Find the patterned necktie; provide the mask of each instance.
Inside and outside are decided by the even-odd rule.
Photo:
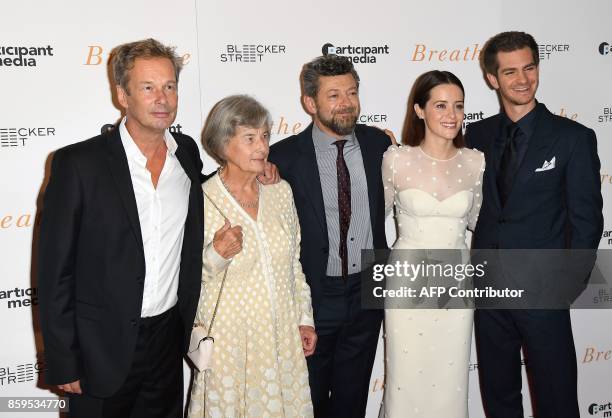
[[[519,160],[519,146],[517,138],[521,132],[520,127],[514,123],[507,127],[507,134],[503,153],[497,178],[497,184],[502,208],[506,203],[513,185],[518,168]]]
[[[339,254],[342,264],[342,277],[346,278],[348,275],[348,259],[347,238],[351,215],[351,189],[349,172],[343,154],[343,149],[346,143],[345,139],[334,142],[338,149],[337,161],[338,201],[339,215],[340,237]]]

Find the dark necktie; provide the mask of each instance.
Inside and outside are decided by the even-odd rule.
[[[338,147],[337,162],[338,199],[339,215],[340,237],[339,254],[342,264],[342,277],[346,278],[348,275],[348,260],[347,237],[351,215],[351,189],[349,172],[343,154],[343,149],[346,143],[345,139],[333,143]]]
[[[520,162],[519,159],[520,153],[518,139],[521,132],[520,127],[514,123],[507,127],[506,134],[506,139],[504,149],[501,160],[497,180],[497,184],[502,208],[506,203],[511,191]]]

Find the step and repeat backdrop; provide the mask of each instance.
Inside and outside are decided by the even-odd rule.
[[[172,3],[155,0],[88,2],[73,0],[54,2],[25,0],[3,3],[0,30],[0,290],[0,396],[54,396],[44,382],[45,370],[44,352],[38,324],[36,269],[35,262],[38,210],[48,176],[51,153],[61,147],[96,135],[118,120],[122,113],[113,101],[107,64],[110,49],[121,43],[151,37],[175,46],[186,63],[179,82],[179,114],[171,129],[199,139],[202,125],[213,104],[226,95],[247,92],[267,106],[273,116],[272,143],[304,129],[311,121],[300,105],[299,73],[304,63],[321,54],[334,53],[351,57],[362,80],[360,91],[362,110],[359,122],[391,129],[399,136],[405,114],[408,92],[417,75],[431,69],[451,70],[463,81],[466,91],[465,125],[498,113],[499,105],[495,93],[486,86],[477,61],[484,43],[491,35],[506,30],[522,30],[533,34],[540,46],[540,86],[537,98],[553,112],[584,124],[597,132],[606,223],[600,248],[612,248],[612,222],[607,218],[612,208],[612,7],[610,0],[576,1],[489,0],[424,2],[395,0],[370,1],[362,0],[314,1],[299,3],[274,0],[235,2],[176,0]],[[579,373],[579,394],[582,416],[612,416],[612,380],[612,312],[604,310],[572,311]],[[382,337],[372,378],[367,417],[376,417],[384,388],[383,346]],[[474,351],[470,365],[470,417],[483,418],[478,381],[478,362]],[[216,169],[214,161],[202,152],[205,173]],[[529,393],[524,390],[525,416],[531,416]],[[395,236],[391,221],[387,220],[390,244]],[[612,288],[601,297],[612,296]],[[186,366],[186,385],[190,375]]]

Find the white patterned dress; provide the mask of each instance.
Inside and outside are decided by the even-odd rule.
[[[468,418],[468,379],[473,313],[472,309],[386,309],[385,314],[385,353],[386,369],[384,398],[382,411],[385,418]],[[452,158],[445,160],[435,159],[425,154],[420,147],[392,146],[383,155],[382,171],[387,214],[395,205],[398,230],[398,237],[392,249],[466,249],[466,229],[474,229],[482,200],[482,181],[485,162],[483,153],[462,147]]]
[[[241,225],[243,232],[243,249],[231,261],[216,318],[213,326],[214,348],[212,370],[200,373],[196,371],[188,411],[188,418],[205,417],[229,418],[234,417],[309,417],[313,415],[307,371],[298,325],[314,326],[309,289],[299,261],[300,231],[290,186],[284,181],[274,185],[260,186],[259,207],[257,221],[250,217],[226,190],[217,173],[203,185],[205,196],[205,241],[203,275],[203,283],[196,321],[208,327],[227,261],[218,255],[212,247],[213,234],[225,224],[223,216],[227,216],[232,226]],[[222,211],[223,215],[210,203],[210,199]]]

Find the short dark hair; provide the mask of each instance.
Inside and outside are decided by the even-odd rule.
[[[457,85],[465,96],[464,88],[461,82],[452,72],[433,70],[420,75],[416,80],[413,86],[409,97],[406,117],[402,133],[402,143],[411,146],[417,146],[421,144],[425,136],[425,121],[419,118],[414,108],[416,103],[424,109],[431,96],[431,90],[437,86],[445,84]],[[453,140],[454,146],[458,148],[465,147],[465,142],[461,128]]]
[[[176,80],[178,83],[179,74],[183,65],[183,60],[175,52],[175,48],[167,46],[152,38],[142,40],[123,44],[116,47],[112,51],[110,60],[115,83],[124,89],[129,94],[128,88],[129,78],[129,71],[134,67],[134,63],[137,58],[149,59],[154,58],[166,58],[170,60],[174,68]]]
[[[352,75],[358,87],[360,80],[351,60],[346,57],[333,54],[327,54],[329,55],[319,56],[303,66],[301,77],[303,94],[309,97],[316,97],[319,89],[319,78],[322,76],[334,76],[348,74]]]
[[[482,53],[482,65],[484,72],[496,76],[499,69],[499,63],[497,57],[498,52],[512,52],[527,47],[531,49],[534,64],[539,66],[539,55],[538,46],[533,36],[524,32],[516,31],[506,31],[498,34],[489,39],[484,45]]]

